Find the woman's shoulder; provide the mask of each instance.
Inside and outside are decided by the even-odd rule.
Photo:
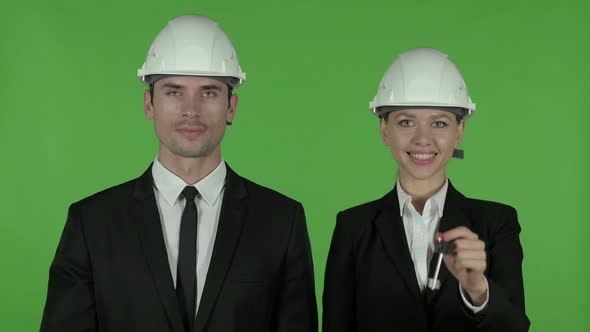
[[[460,192],[449,182],[449,186],[447,194],[447,200],[450,200],[452,202],[457,202],[464,208],[470,210],[475,213],[489,213],[493,212],[498,213],[507,213],[511,214],[517,212],[513,206],[500,202],[478,198],[467,197]]]
[[[392,197],[393,193],[391,191],[380,198],[344,209],[337,214],[337,224],[341,227],[355,231],[359,231],[368,226],[381,214],[387,209],[397,210],[398,208],[394,206],[395,203]]]
[[[504,212],[509,212],[516,211],[514,207],[510,205],[500,202],[488,200],[473,198],[465,198],[469,203],[468,205],[472,207],[472,209],[481,210],[496,210]]]

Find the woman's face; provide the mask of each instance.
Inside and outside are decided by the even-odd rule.
[[[384,144],[390,147],[393,157],[398,163],[400,180],[405,182],[412,181],[433,181],[444,180],[446,176],[445,168],[455,149],[460,145],[464,132],[464,120],[458,124],[455,114],[448,111],[424,108],[415,108],[390,112],[386,121],[383,117],[380,122],[380,129]]]

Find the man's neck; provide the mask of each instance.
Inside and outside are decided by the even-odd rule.
[[[185,158],[177,156],[172,157],[162,156],[161,153],[158,157],[158,161],[167,169],[190,185],[195,184],[215,170],[221,161],[221,154],[212,155],[200,158]]]

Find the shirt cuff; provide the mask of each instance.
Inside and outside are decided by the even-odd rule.
[[[487,279],[484,274],[484,279],[486,286],[486,299],[483,304],[479,306],[475,306],[469,302],[467,298],[461,285],[459,283],[459,289],[461,297],[465,305],[475,314],[481,311],[487,306],[489,299],[489,285]]]

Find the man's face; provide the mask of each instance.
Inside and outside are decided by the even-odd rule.
[[[208,157],[213,154],[220,154],[220,143],[224,135],[227,121],[231,122],[234,118],[238,99],[236,95],[228,98],[229,89],[225,83],[208,77],[192,76],[174,76],[161,79],[154,83],[153,98],[148,90],[144,94],[144,110],[147,118],[154,120],[155,131],[160,143],[160,156],[167,157],[198,158]]]
[[[400,178],[407,180],[428,180],[441,179],[446,176],[445,170],[447,163],[452,156],[454,148],[458,147],[463,137],[464,129],[464,120],[458,125],[454,114],[444,110],[426,109],[409,109],[390,112],[387,120],[380,119],[380,130],[385,145],[389,146],[393,156],[399,167]]]

